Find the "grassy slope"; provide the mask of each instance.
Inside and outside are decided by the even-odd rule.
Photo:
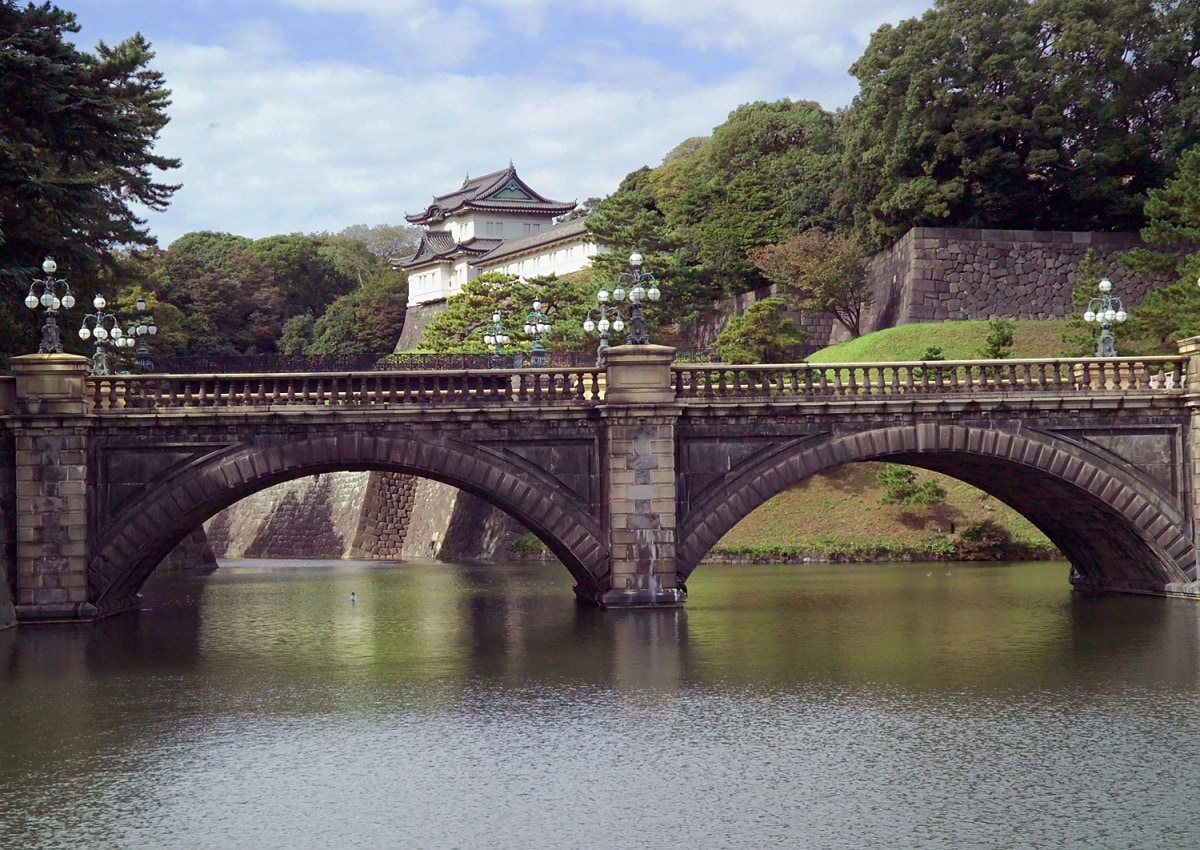
[[[952,524],[960,532],[968,523],[992,518],[1008,529],[1016,540],[1045,543],[1045,538],[1020,515],[976,488],[936,473],[916,469],[919,481],[934,477],[949,492],[945,504],[932,509],[879,505],[883,490],[873,480],[882,463],[850,464],[829,474],[815,476],[768,501],[737,525],[718,543],[716,550],[776,547],[801,551],[828,551],[844,547],[895,544],[917,545],[923,540],[948,533]],[[987,322],[945,322],[899,326],[822,350],[808,360],[827,363],[919,360],[929,346],[941,346],[945,360],[978,358],[989,330]],[[1060,356],[1063,322],[1014,321],[1014,347],[1011,357],[1036,358]]]

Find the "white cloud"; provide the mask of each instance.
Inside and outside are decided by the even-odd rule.
[[[221,229],[255,237],[283,232],[339,229],[352,223],[394,223],[426,206],[431,196],[458,186],[466,173],[479,174],[505,166],[510,158],[536,189],[559,199],[605,196],[632,170],[658,161],[685,138],[707,134],[741,103],[787,97],[816,100],[828,109],[847,104],[856,88],[846,69],[879,24],[920,13],[916,0],[847,0],[839,5],[805,0],[573,0],[469,0],[451,5],[425,0],[283,0],[253,4],[252,18],[236,0],[179,0],[179,19],[161,23],[174,37],[146,30],[175,100],[158,149],[183,160],[183,169],[164,179],[185,183],[166,213],[149,215],[151,229],[166,243],[192,229]],[[210,28],[194,35],[178,26],[186,13],[203,7]],[[104,27],[130,29],[100,12],[101,0],[77,0],[93,6]]]
[[[539,191],[566,200],[610,193],[626,173],[645,164],[654,165],[683,138],[709,132],[737,104],[754,97],[753,79],[733,79],[705,89],[686,88],[669,73],[634,87],[628,79],[579,83],[535,77],[472,77],[456,74],[398,77],[345,64],[263,60],[235,49],[160,44],[158,63],[173,88],[172,121],[163,133],[160,150],[185,162],[175,178],[184,183],[168,214],[153,217],[152,226],[164,242],[193,229],[223,229],[254,237],[289,231],[336,230],[353,223],[401,223],[403,214],[422,210],[433,194],[451,190],[469,173],[479,174],[506,166],[510,158]]]

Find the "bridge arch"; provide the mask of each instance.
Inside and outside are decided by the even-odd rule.
[[[1026,428],[1016,432],[965,425],[896,425],[842,435],[831,432],[786,444],[773,451],[756,454],[697,496],[679,522],[678,572],[685,581],[703,557],[735,524],[773,496],[813,475],[851,462],[888,461],[926,468],[963,480],[1005,502],[1036,525],[1071,561],[1077,586],[1160,594],[1197,579],[1196,554],[1189,535],[1189,519],[1174,506],[1174,498],[1152,480],[1099,447]]]
[[[153,481],[107,525],[88,570],[89,598],[103,614],[128,608],[143,583],[172,548],[206,519],[250,494],[288,480],[324,472],[373,470],[407,473],[453,485],[480,498],[515,517],[542,539],[583,587],[599,590],[609,571],[609,551],[590,507],[545,471],[488,447],[466,443],[441,435],[436,440],[346,432],[327,436],[260,445],[248,443],[227,447],[168,470]]]

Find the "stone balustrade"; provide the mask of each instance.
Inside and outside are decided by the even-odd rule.
[[[287,374],[139,375],[95,376],[89,379],[93,408],[98,412],[118,410],[157,410],[196,408],[239,408],[301,406],[429,404],[463,406],[521,403],[550,404],[554,403],[587,404],[599,401],[603,394],[603,371],[594,367],[547,369],[477,370]]]
[[[358,405],[484,405],[517,403],[587,405],[606,400],[606,371],[598,368],[561,368],[553,369],[477,370],[289,374],[139,375],[94,376],[87,378],[89,398],[93,411],[157,411],[170,409]],[[1166,391],[1183,390],[1187,375],[1186,356],[1150,356],[1146,357],[883,362],[811,364],[674,364],[670,372],[675,399],[815,397],[920,394]],[[0,413],[12,412],[15,401],[15,380],[0,376]]]
[[[1122,393],[1132,391],[1164,392],[1183,391],[1187,359],[1180,356],[1154,356],[1150,357],[1000,360],[982,361],[920,361],[885,363],[802,364],[683,364],[672,366],[676,399],[721,399],[898,395],[902,394],[1029,393]]]

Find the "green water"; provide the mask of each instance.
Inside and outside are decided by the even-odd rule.
[[[232,562],[209,578],[149,585],[143,612],[87,627],[0,632],[0,847],[69,848],[585,848],[1183,848],[1200,841],[1200,605],[1187,601],[1129,597],[1079,598],[1068,589],[1066,564],[805,566],[703,566],[689,582],[691,599],[683,610],[599,612],[574,606],[569,577],[561,566]]]

